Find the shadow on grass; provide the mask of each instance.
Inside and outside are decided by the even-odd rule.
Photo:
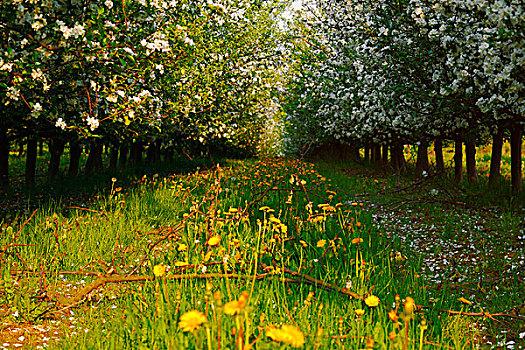
[[[331,176],[340,176],[344,178],[352,178],[369,179],[372,183],[376,180],[381,181],[376,190],[366,193],[360,193],[361,196],[375,196],[379,195],[396,197],[398,199],[409,199],[415,196],[433,198],[438,194],[438,198],[454,202],[461,202],[470,207],[500,209],[504,211],[513,211],[525,216],[525,192],[518,194],[512,193],[510,180],[502,176],[499,184],[490,189],[488,183],[488,177],[480,172],[477,183],[469,182],[465,173],[463,182],[459,184],[454,181],[454,168],[446,168],[444,174],[437,174],[432,166],[427,177],[416,176],[415,166],[409,162],[403,172],[397,172],[388,165],[380,166],[364,161],[359,161],[335,159],[323,159],[322,161],[313,160],[320,168],[332,172]],[[370,186],[362,187],[370,190]]]
[[[144,175],[150,177],[157,174],[160,178],[175,174],[185,174],[194,172],[198,170],[205,170],[211,168],[217,160],[211,158],[191,159],[182,156],[175,158],[169,162],[135,165],[124,169],[106,168],[99,172],[91,174],[81,174],[75,177],[69,177],[63,174],[53,181],[47,181],[42,176],[35,185],[27,186],[22,183],[14,183],[8,191],[0,193],[0,221],[7,223],[15,221],[19,218],[29,215],[37,208],[45,207],[64,208],[71,206],[87,207],[97,197],[110,193],[112,188],[121,187],[125,192],[137,186]]]

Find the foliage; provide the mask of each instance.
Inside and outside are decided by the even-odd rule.
[[[388,144],[398,142],[413,143],[426,139],[463,137],[484,140],[499,129],[523,123],[525,103],[523,34],[525,11],[522,4],[514,1],[402,1],[394,3],[390,1],[311,1],[294,26],[295,44],[291,52],[297,67],[289,83],[289,93],[285,101],[290,123],[288,134],[296,148],[305,144],[307,135],[318,144],[329,138],[360,145],[370,142]]]
[[[91,2],[87,1],[31,1],[9,0],[0,4],[2,46],[0,50],[0,102],[7,108],[2,121],[3,129],[8,128],[11,138],[35,134],[55,138],[73,139],[91,137],[102,137],[114,143],[133,140],[160,141],[164,147],[181,147],[185,143],[201,145],[222,144],[254,150],[258,134],[265,121],[258,111],[260,101],[272,93],[273,68],[277,54],[279,3],[272,1],[247,2],[235,0],[213,3],[189,1],[148,1],[144,0]]]

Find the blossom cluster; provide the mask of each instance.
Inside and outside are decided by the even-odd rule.
[[[74,138],[86,138],[95,133],[112,139],[141,138],[158,138],[167,146],[173,141],[205,144],[217,140],[234,144],[251,143],[266,120],[258,112],[260,102],[272,93],[273,65],[279,36],[275,18],[269,15],[278,9],[278,1],[270,1],[261,6],[242,0],[226,0],[219,2],[145,0],[89,2],[5,0],[0,5],[5,22],[0,24],[0,33],[6,44],[0,48],[0,104],[9,110],[9,127],[16,136],[30,125],[37,134],[68,133]]]
[[[336,139],[342,142],[388,144],[398,142],[414,142],[424,139],[467,137],[478,139],[488,136],[500,127],[524,122],[525,108],[525,35],[523,31],[525,20],[525,5],[515,1],[406,0],[394,4],[388,1],[348,1],[331,0],[315,2],[309,8],[312,13],[303,14],[301,20],[307,25],[296,25],[294,29],[300,39],[293,47],[296,53],[293,78],[289,82],[289,97],[285,103],[289,121],[288,136],[296,150],[311,143],[322,143],[329,139]]]

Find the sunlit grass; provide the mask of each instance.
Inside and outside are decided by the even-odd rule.
[[[443,310],[461,309],[461,303],[445,291],[429,296],[419,264],[403,256],[401,241],[378,229],[373,220],[369,205],[338,191],[338,185],[311,164],[295,160],[267,159],[261,161],[233,162],[227,167],[170,177],[143,177],[139,186],[129,191],[120,189],[118,181],[109,185],[112,189],[89,207],[64,210],[54,207],[42,209],[20,230],[20,225],[4,226],[1,247],[10,246],[2,256],[4,284],[24,285],[24,289],[3,289],[5,316],[10,324],[44,324],[57,332],[56,338],[34,336],[30,342],[57,348],[135,349],[140,348],[189,348],[272,349],[277,347],[334,348],[419,348],[423,346],[472,346],[476,340],[476,330],[466,335]],[[408,296],[424,307],[407,307]],[[81,291],[92,283],[99,283],[101,287]],[[28,343],[14,338],[9,343]]]

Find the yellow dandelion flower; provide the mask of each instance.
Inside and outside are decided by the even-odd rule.
[[[354,244],[358,244],[358,245],[363,242],[363,239],[359,237],[357,238],[352,239],[351,243]]]
[[[413,298],[409,297],[407,297],[404,304],[404,309],[406,314],[411,314],[414,312],[415,308],[415,302]]]
[[[201,324],[207,322],[205,315],[200,311],[196,310],[192,310],[185,313],[181,315],[179,323],[178,322],[178,327],[184,331],[182,332],[192,332],[199,328]]]
[[[239,210],[236,208],[230,207],[229,210],[230,213],[237,213]]]
[[[273,216],[269,218],[269,221],[275,224],[281,224],[281,220]]]
[[[166,266],[162,265],[158,264],[160,265],[155,265],[153,269],[154,274],[156,277],[160,277],[164,275],[166,271]]]
[[[299,241],[302,247],[304,248],[308,247],[308,243],[303,240],[301,240]]]
[[[207,244],[210,246],[215,246],[219,244],[221,239],[222,238],[218,235],[214,235],[208,240]]]
[[[322,208],[324,210],[322,211],[334,212],[336,211],[335,207],[331,206],[326,206]]]
[[[205,254],[204,259],[205,262],[209,261],[212,255],[213,255],[213,251],[211,250]]]
[[[175,264],[173,264],[177,267],[181,267],[190,265],[187,263],[189,262],[175,262]]]
[[[263,206],[258,209],[261,211],[267,211],[271,209],[267,206]]]
[[[188,247],[186,244],[182,243],[180,245],[179,243],[177,250],[180,252],[186,251]]]
[[[240,296],[238,300],[233,300],[224,304],[224,313],[228,315],[232,315],[232,316],[240,313],[246,306],[247,301],[249,295],[247,291],[243,291]]]
[[[309,218],[309,222],[310,221],[314,223],[322,222],[324,220],[324,216],[317,216]]]
[[[391,331],[393,332],[390,332],[388,336],[390,340],[394,340],[397,336],[397,333],[395,331]]]
[[[292,325],[284,325],[279,329],[273,326],[268,327],[266,331],[266,336],[277,342],[281,342],[290,345],[295,348],[299,348],[303,346],[305,342],[304,334],[300,330],[300,329]]]
[[[389,319],[393,321],[394,322],[396,322],[397,321],[399,317],[396,312],[395,310],[390,310],[388,314]]]
[[[364,300],[366,305],[370,307],[374,307],[378,306],[380,300],[377,296],[373,295],[370,295]]]
[[[459,300],[459,301],[465,304],[472,305],[472,302],[462,297],[461,297],[457,299]]]
[[[321,247],[320,248],[325,246],[326,242],[326,240],[324,239],[322,239],[318,241],[316,245],[317,247]]]
[[[363,309],[356,309],[355,312],[357,316],[362,316],[365,312],[365,310]]]

